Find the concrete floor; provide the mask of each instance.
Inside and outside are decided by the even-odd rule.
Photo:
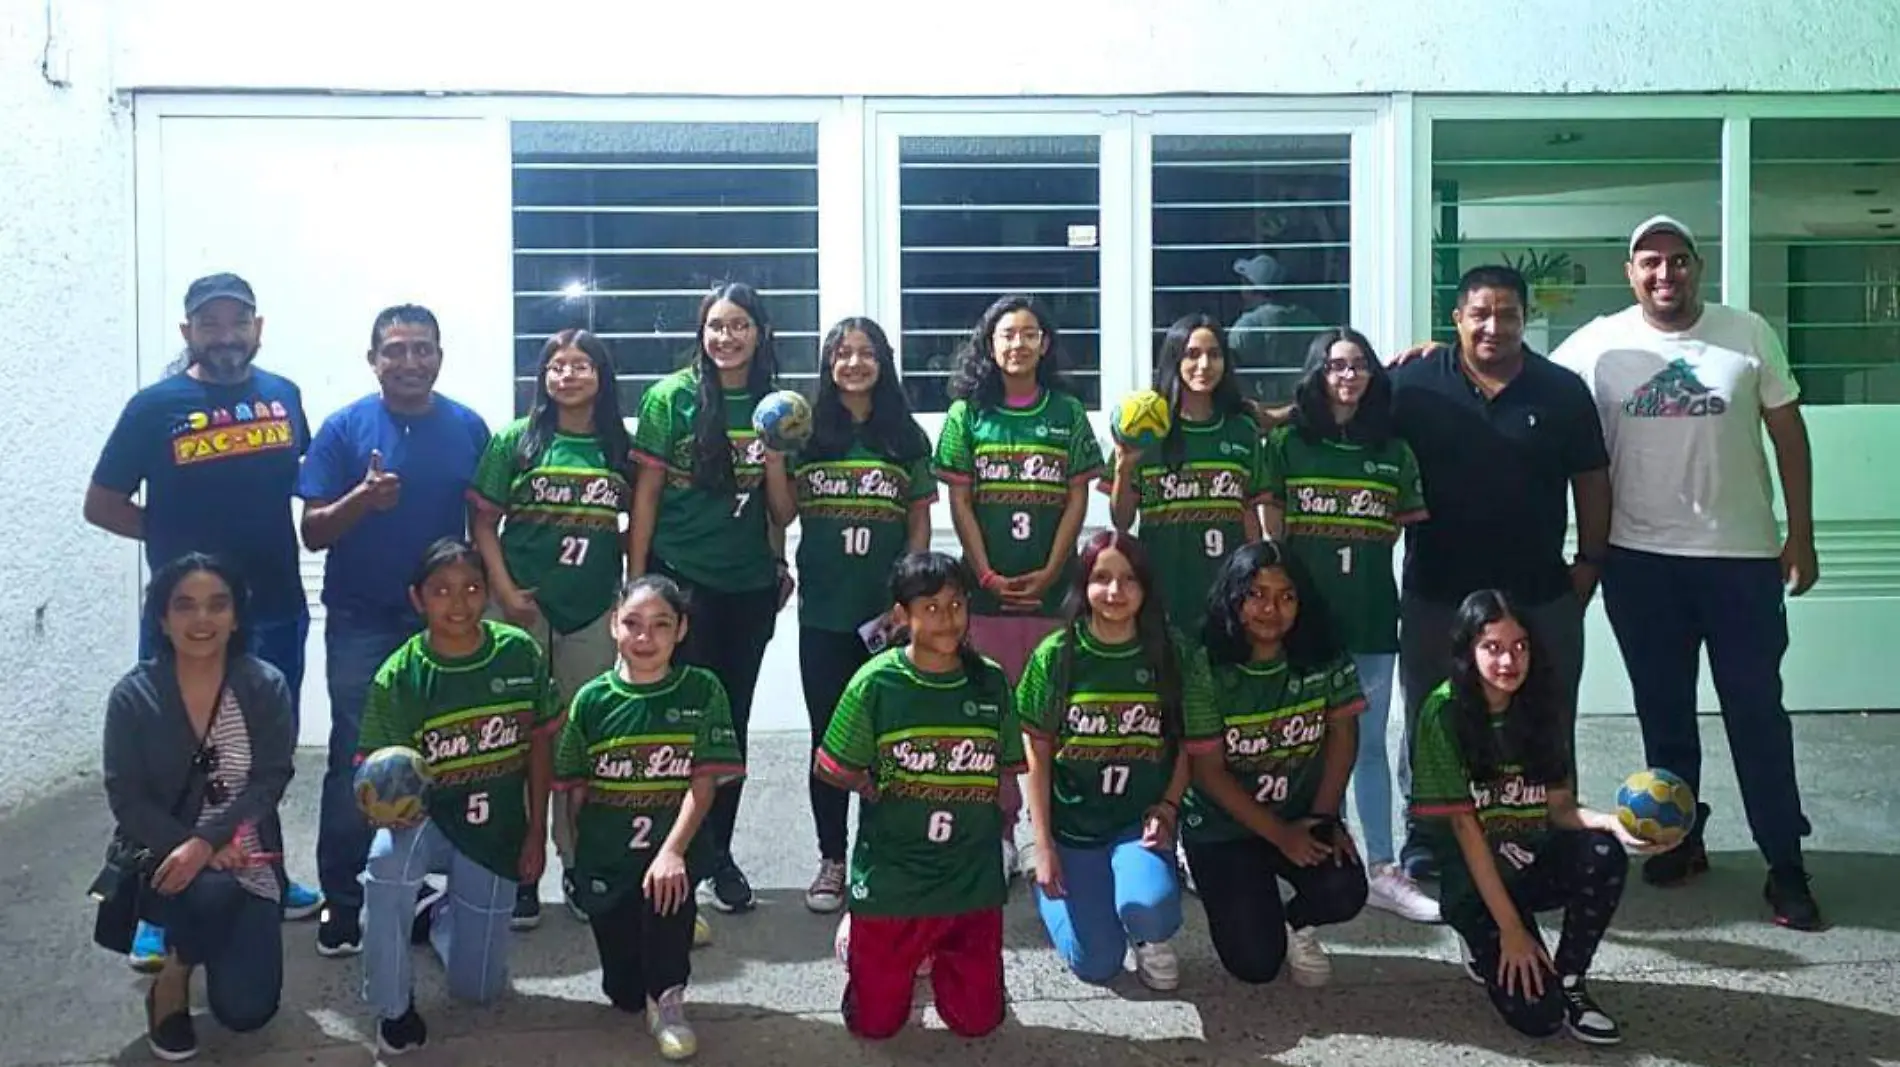
[[[1220,972],[1196,905],[1180,938],[1184,983],[1174,995],[1148,994],[1129,976],[1109,990],[1071,979],[1053,957],[1022,888],[1009,905],[1007,971],[1013,1014],[998,1035],[966,1045],[935,1023],[876,1047],[852,1040],[836,1015],[843,977],[831,951],[834,921],[806,913],[800,900],[815,857],[805,800],[803,739],[789,732],[758,735],[738,852],[763,900],[751,916],[716,917],[717,945],[696,953],[692,997],[704,1064],[912,1064],[951,1059],[972,1065],[1193,1064],[1501,1065],[1505,1064],[1900,1065],[1900,830],[1891,768],[1900,744],[1900,716],[1801,717],[1796,730],[1812,820],[1810,867],[1833,930],[1813,936],[1773,928],[1759,896],[1762,870],[1743,825],[1719,727],[1709,722],[1712,874],[1693,888],[1665,893],[1634,884],[1596,966],[1593,988],[1627,1033],[1623,1047],[1596,1051],[1563,1038],[1532,1043],[1506,1029],[1458,968],[1452,935],[1373,912],[1329,933],[1337,975],[1330,989],[1245,988]],[[0,1064],[145,1063],[140,979],[89,941],[91,910],[83,895],[110,825],[96,782],[84,782],[0,822],[0,1035]],[[591,938],[556,908],[538,929],[516,941],[513,998],[484,1010],[446,1005],[437,967],[419,966],[418,1004],[431,1022],[432,1044],[408,1063],[586,1066],[659,1061],[648,1038],[601,998]],[[355,995],[361,963],[315,956],[313,923],[286,928],[287,983],[282,1014],[259,1034],[230,1036],[201,1015],[202,1061],[274,1067],[371,1064],[373,1026]],[[1586,798],[1605,798],[1641,751],[1630,719],[1593,718],[1580,727]],[[286,811],[296,873],[311,881],[319,753],[304,752]]]

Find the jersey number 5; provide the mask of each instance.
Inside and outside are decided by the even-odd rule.
[[[487,791],[471,794],[466,799],[465,823],[471,826],[478,826],[488,823],[490,816],[490,799]]]

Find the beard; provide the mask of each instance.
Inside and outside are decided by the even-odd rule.
[[[207,381],[220,382],[240,381],[246,374],[258,351],[258,346],[254,344],[219,344],[189,350],[190,364],[198,368],[200,376]]]

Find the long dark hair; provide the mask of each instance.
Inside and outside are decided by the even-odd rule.
[[[1057,326],[1045,308],[1030,295],[1017,294],[1001,297],[987,308],[956,355],[956,367],[948,386],[948,394],[954,399],[964,399],[978,411],[993,410],[1004,401],[1002,373],[995,360],[993,335],[998,323],[1006,316],[1017,311],[1027,311],[1033,315],[1044,337],[1044,350],[1035,371],[1038,384],[1046,391],[1073,392],[1060,372]]]
[[[1184,736],[1183,686],[1178,646],[1166,616],[1165,599],[1157,588],[1154,571],[1146,550],[1134,536],[1106,528],[1091,536],[1081,548],[1075,573],[1063,605],[1064,627],[1060,630],[1048,695],[1051,700],[1066,702],[1073,673],[1078,627],[1085,625],[1091,611],[1087,597],[1090,575],[1103,553],[1114,549],[1127,559],[1142,590],[1142,603],[1136,614],[1136,633],[1145,659],[1156,681],[1156,690],[1160,696],[1163,740],[1172,747]]]
[[[889,598],[894,605],[906,606],[919,599],[934,596],[948,586],[956,588],[968,601],[980,587],[973,570],[965,560],[935,551],[905,553],[893,563],[888,582]],[[967,629],[958,649],[958,656],[966,678],[986,696],[994,695],[992,689],[1007,687],[1007,680],[999,668],[995,668],[970,644]]]
[[[879,324],[867,317],[852,316],[835,323],[822,342],[811,441],[801,450],[804,459],[835,460],[850,450],[854,439],[861,437],[866,447],[894,464],[908,465],[930,453],[930,441],[916,422],[898,374],[893,347]],[[855,425],[831,373],[839,349],[853,331],[863,333],[874,350],[878,376],[872,390],[869,420],[860,428]]]
[[[238,568],[222,557],[198,552],[190,552],[175,558],[156,570],[147,587],[144,609],[145,626],[149,632],[161,635],[162,639],[154,643],[154,658],[167,661],[176,657],[176,650],[170,638],[165,636],[161,623],[168,612],[170,600],[178,585],[190,575],[202,572],[213,574],[223,581],[231,594],[234,628],[227,644],[227,657],[243,656],[250,647],[251,628],[249,587]]]
[[[1248,417],[1244,397],[1239,388],[1234,354],[1228,344],[1225,331],[1217,320],[1205,313],[1194,313],[1176,320],[1169,328],[1161,344],[1154,368],[1153,388],[1167,399],[1171,416],[1169,432],[1163,442],[1162,455],[1164,464],[1176,470],[1185,460],[1185,440],[1181,409],[1186,388],[1179,369],[1193,334],[1201,329],[1213,333],[1223,361],[1223,369],[1212,395],[1213,414],[1217,417]]]
[[[1537,784],[1560,785],[1569,778],[1569,754],[1563,714],[1557,698],[1556,678],[1535,631],[1507,594],[1488,588],[1468,595],[1458,609],[1451,632],[1451,725],[1470,779],[1485,783],[1498,777],[1500,764],[1521,763],[1526,778]],[[1530,664],[1522,687],[1514,693],[1504,715],[1503,731],[1494,730],[1476,657],[1476,646],[1487,626],[1507,619],[1517,620],[1529,638]]]
[[[754,406],[775,388],[778,367],[774,331],[760,295],[748,284],[732,281],[716,286],[704,296],[698,309],[694,351],[690,354],[697,378],[693,455],[693,485],[704,490],[730,491],[737,487],[728,428],[724,393],[718,369],[706,349],[706,325],[711,309],[721,301],[730,302],[746,312],[756,331],[756,347],[747,371],[746,390]]]
[[[547,388],[547,371],[552,360],[560,353],[572,349],[584,354],[593,366],[599,384],[592,410],[594,430],[606,467],[626,477],[630,476],[629,437],[620,411],[616,375],[610,351],[600,338],[585,329],[569,328],[551,335],[544,343],[537,367],[535,391],[526,427],[517,444],[515,461],[523,470],[532,467],[551,444],[558,430],[559,410]]]
[[[1295,390],[1292,424],[1303,439],[1314,444],[1331,437],[1374,447],[1382,445],[1393,437],[1392,388],[1389,375],[1369,340],[1360,332],[1347,325],[1326,330],[1316,336],[1308,348],[1302,376]],[[1350,421],[1343,427],[1335,423],[1328,398],[1325,366],[1333,345],[1341,341],[1359,347],[1367,362],[1368,385]]]
[[[1285,571],[1300,601],[1293,625],[1281,641],[1289,666],[1306,671],[1328,668],[1344,655],[1315,582],[1300,558],[1284,551],[1276,543],[1265,540],[1244,545],[1232,553],[1222,565],[1209,592],[1202,637],[1211,663],[1244,664],[1252,658],[1252,643],[1243,622],[1242,608],[1251,593],[1255,574],[1271,567]]]

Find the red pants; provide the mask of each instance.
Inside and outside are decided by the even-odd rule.
[[[1001,908],[943,917],[895,918],[852,916],[847,961],[848,978],[842,1010],[849,1031],[863,1038],[882,1039],[896,1035],[910,1016],[915,977],[926,957],[934,957],[931,981],[937,1011],[951,1031],[963,1037],[982,1037],[1000,1026],[1004,1012]]]

